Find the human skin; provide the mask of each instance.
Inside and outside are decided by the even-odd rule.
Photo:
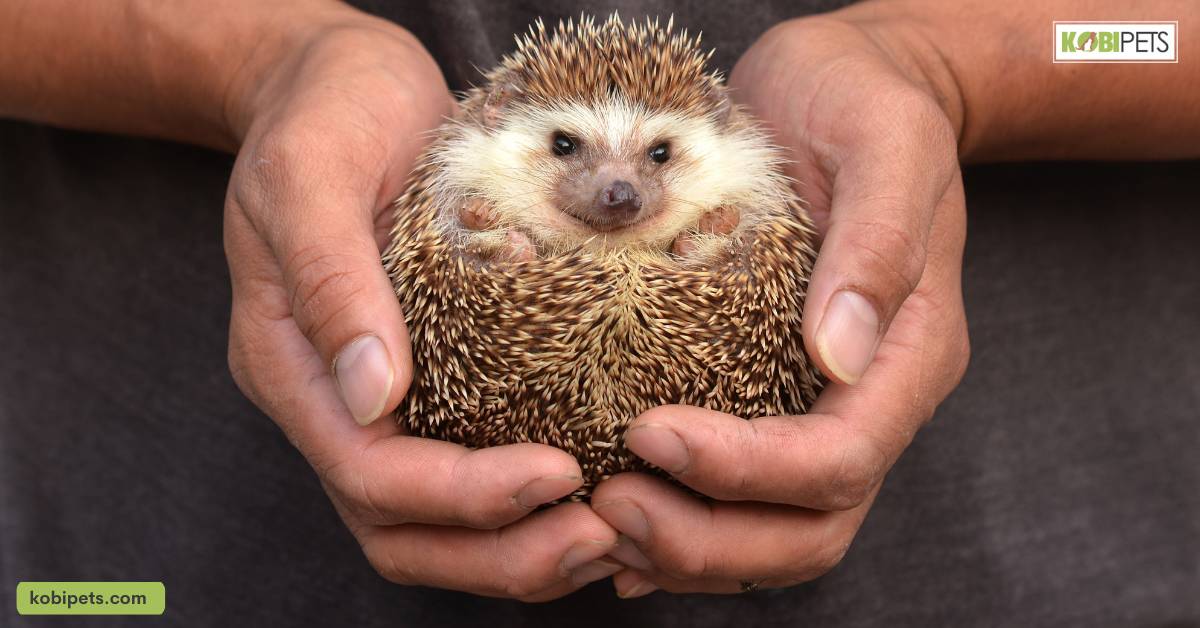
[[[745,580],[772,587],[809,579],[834,566],[849,546],[887,470],[961,376],[968,356],[959,282],[966,217],[957,160],[1050,157],[1176,157],[1196,154],[1198,74],[1187,57],[1174,66],[1050,66],[1049,21],[1103,13],[1105,19],[1136,19],[1152,11],[1144,2],[1133,16],[1095,2],[1045,9],[1038,3],[877,2],[779,25],[748,51],[730,78],[736,95],[769,124],[795,160],[792,173],[813,210],[824,239],[813,276],[803,330],[808,348],[832,382],[807,416],[743,420],[695,408],[663,407],[640,416],[626,444],[716,501],[704,502],[649,476],[626,473],[598,486],[591,507],[571,503],[533,512],[533,507],[567,494],[582,482],[577,462],[555,448],[526,444],[477,451],[404,435],[387,416],[404,396],[413,369],[401,311],[378,261],[388,213],[427,131],[454,107],[439,70],[415,39],[400,27],[330,1],[202,2],[6,0],[0,11],[0,114],[71,127],[156,136],[238,151],[225,209],[225,236],[233,286],[229,362],[237,383],[305,455],[372,564],[388,579],[533,601],[551,599],[613,573],[619,594],[634,597],[654,590],[736,592]],[[1154,19],[1183,15],[1184,3],[1158,2]],[[1181,20],[1180,40],[1194,40],[1198,25]],[[1089,108],[1028,106],[1032,103],[1089,102]],[[979,37],[978,28],[995,29],[996,38]]]

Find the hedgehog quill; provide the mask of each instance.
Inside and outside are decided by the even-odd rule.
[[[586,483],[574,497],[585,498],[594,484],[622,470],[649,470],[621,444],[626,425],[648,408],[675,403],[703,406],[745,418],[803,413],[821,388],[822,378],[805,353],[800,329],[803,301],[814,256],[812,224],[782,171],[784,157],[755,120],[731,101],[720,74],[709,70],[698,40],[656,21],[626,25],[615,15],[600,23],[586,17],[547,30],[539,20],[517,43],[517,49],[466,94],[456,118],[443,126],[419,160],[406,190],[395,204],[395,227],[383,260],[403,308],[413,348],[415,379],[397,414],[410,433],[481,447],[533,441],[561,448],[579,459]]]

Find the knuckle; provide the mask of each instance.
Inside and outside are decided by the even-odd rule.
[[[725,463],[720,466],[715,478],[724,494],[711,496],[721,499],[753,499],[777,493],[779,488],[776,484],[779,475],[758,464],[750,464],[738,461],[771,460],[788,460],[797,455],[794,426],[781,424],[773,419],[756,419],[736,422],[738,429],[727,438]]]
[[[551,584],[542,574],[536,559],[532,556],[533,552],[510,552],[503,556],[504,560],[497,561],[497,567],[492,577],[492,584],[489,588],[496,592],[498,596],[513,599],[521,599],[531,597],[541,592]]]
[[[257,394],[250,377],[246,350],[244,346],[244,340],[235,332],[231,331],[226,356],[228,368],[235,383],[244,396],[252,400],[256,400]]]
[[[265,382],[261,366],[264,362],[263,350],[260,339],[265,335],[260,333],[261,325],[252,313],[247,312],[247,305],[235,299],[234,309],[231,319],[226,356],[227,365],[232,379],[243,394],[264,412],[271,414],[278,406],[278,398],[269,382]]]
[[[376,525],[404,523],[397,516],[391,515],[381,507],[381,501],[378,494],[379,490],[362,471],[355,469],[355,465],[348,459],[327,464],[320,473],[341,498],[340,502],[364,523]]]
[[[494,503],[490,500],[480,501],[476,503],[469,503],[473,500],[465,500],[456,506],[456,517],[463,526],[476,529],[487,530],[498,529],[507,523],[512,509],[503,505]]]
[[[950,171],[957,166],[957,135],[952,123],[939,104],[930,97],[922,94],[921,104],[918,109],[917,118],[926,141],[937,150],[935,156],[943,171]]]
[[[848,239],[849,249],[860,253],[860,259],[870,277],[896,287],[894,291],[901,299],[915,290],[924,272],[927,250],[925,241],[911,229],[907,229],[885,221],[857,222]],[[908,211],[899,208],[897,212]]]
[[[915,161],[906,161],[909,167],[916,167],[938,179],[948,178],[958,167],[958,140],[954,125],[937,100],[925,90],[906,81],[899,81],[881,88],[880,99],[889,105],[889,115],[874,119],[879,126],[873,129],[888,148]]]
[[[416,585],[421,583],[417,575],[405,567],[403,563],[397,560],[395,555],[391,552],[377,544],[364,544],[363,551],[371,567],[382,577],[392,583],[403,585]]]
[[[893,84],[886,94],[887,100],[898,114],[893,118],[898,121],[898,130],[906,132],[917,145],[931,145],[937,147],[955,147],[957,143],[953,126],[941,105],[932,95],[925,90],[906,82]]]
[[[518,578],[507,578],[504,582],[500,583],[500,593],[502,597],[519,600],[529,598],[540,592],[543,587],[534,586],[528,579]]]
[[[661,552],[655,558],[656,567],[674,579],[683,580],[700,580],[712,577],[719,569],[714,558],[710,553],[699,548],[678,548]]]
[[[374,491],[370,488],[371,484],[364,477],[360,475],[358,480],[357,499],[352,502],[360,514],[364,521],[379,523],[399,523],[394,521],[389,521],[380,505]]]
[[[753,494],[757,490],[758,486],[754,476],[747,470],[746,465],[737,465],[732,472],[725,476],[719,476],[725,478],[727,494],[716,497],[730,499]]]
[[[960,330],[956,335],[957,337],[955,354],[957,359],[952,370],[950,379],[952,388],[960,382],[965,374],[971,358],[971,346],[968,329],[964,320],[959,325]]]
[[[692,580],[704,579],[710,573],[709,562],[708,558],[702,554],[697,556],[683,557],[674,564],[671,575],[679,579]]]
[[[290,278],[292,308],[297,315],[297,322],[303,334],[310,338],[320,334],[354,299],[357,294],[363,290],[350,256],[332,252],[322,245],[303,247],[286,260],[284,266]]]
[[[848,551],[850,544],[849,540],[839,540],[823,547],[814,554],[806,572],[800,576],[802,580],[810,580],[827,574],[840,564]]]
[[[755,495],[760,488],[758,475],[746,464],[723,464],[716,465],[713,473],[709,473],[711,486],[705,487],[708,494],[718,499],[739,499]],[[770,442],[769,439],[760,439],[755,421],[741,421],[736,430],[712,433],[709,440],[721,443],[719,461],[752,460],[762,453],[759,446],[764,442]]]
[[[927,421],[931,419],[937,405],[949,395],[960,383],[966,374],[971,358],[971,345],[967,323],[961,311],[955,320],[944,327],[939,335],[943,339],[934,365],[925,387],[930,393],[925,396],[927,404],[919,404],[917,408]]]
[[[825,505],[828,510],[849,510],[864,503],[874,488],[880,482],[885,466],[884,455],[871,439],[859,439],[859,444],[844,449],[838,465],[830,475]]]
[[[453,516],[459,524],[469,528],[488,530],[500,528],[511,520],[515,504],[515,495],[509,499],[497,498],[495,492],[489,490],[485,483],[486,477],[480,476],[472,455],[468,454],[454,459],[453,464],[442,467],[444,476],[451,479],[451,486],[462,487],[474,487],[470,494],[455,496],[451,499]]]

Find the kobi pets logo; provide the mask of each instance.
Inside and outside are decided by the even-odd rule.
[[[1065,22],[1055,21],[1054,26],[1054,63],[1178,63],[1177,21],[1161,22]]]

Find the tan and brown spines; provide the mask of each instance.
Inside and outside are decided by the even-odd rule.
[[[598,25],[592,17],[582,16],[578,21],[566,20],[550,31],[540,19],[531,27],[527,35],[516,37],[517,51],[503,58],[497,69],[486,75],[490,85],[509,85],[519,92],[521,100],[535,104],[547,104],[569,100],[586,103],[598,103],[619,94],[631,103],[656,110],[673,110],[704,115],[717,112],[723,107],[725,98],[719,73],[707,71],[707,63],[712,53],[700,50],[700,36],[690,37],[686,30],[674,34],[672,19],[664,27],[657,20],[625,24],[614,14]]]
[[[577,457],[586,481],[577,498],[601,480],[621,471],[649,469],[620,443],[629,422],[651,407],[676,403],[706,407],[746,418],[804,413],[821,386],[820,375],[805,354],[800,330],[808,273],[814,259],[812,227],[797,200],[788,201],[788,210],[755,227],[732,255],[705,268],[684,269],[666,263],[646,264],[618,257],[595,258],[583,253],[521,263],[496,263],[446,237],[437,222],[436,198],[429,193],[436,170],[426,153],[405,193],[396,203],[396,226],[384,262],[403,310],[412,344],[415,379],[396,413],[399,421],[412,435],[441,438],[474,447],[533,441],[559,448]]]

